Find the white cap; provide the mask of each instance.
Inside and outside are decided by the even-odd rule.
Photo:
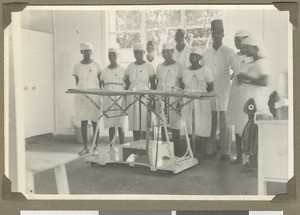
[[[113,46],[108,48],[108,52],[113,52],[117,54],[119,53],[119,45],[117,44]]]
[[[92,44],[89,42],[84,42],[80,44],[80,48],[81,52],[83,50],[92,50]]]
[[[251,36],[249,37],[248,37],[242,40],[242,44],[253,46],[256,46],[258,49],[258,55],[263,58],[267,58],[269,54],[268,53],[264,45],[263,41],[260,40]]]
[[[244,29],[243,29],[239,31],[235,34],[235,37],[249,37],[253,35],[248,31]]]
[[[169,42],[167,43],[163,43],[162,48],[162,50],[167,49],[175,49],[175,47],[174,43]]]
[[[140,50],[145,51],[145,47],[144,44],[140,43],[137,43],[133,44],[133,50]]]
[[[197,47],[194,47],[192,48],[190,53],[193,54],[191,53],[196,54],[197,54],[201,56],[203,55],[203,53],[202,49]]]

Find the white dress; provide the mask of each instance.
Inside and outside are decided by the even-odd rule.
[[[189,103],[183,107],[183,113],[185,117],[187,124],[187,129],[189,134],[192,134],[192,107],[194,102],[195,120],[194,118],[195,126],[195,135],[203,137],[210,137],[211,133],[211,106],[209,100],[198,100],[196,99],[192,102]],[[188,69],[185,72],[185,76],[183,77],[183,81],[185,85],[185,90],[192,92],[207,92],[206,87],[207,89],[207,83],[214,81],[213,76],[211,71],[208,67],[204,66],[201,68],[196,70],[192,70]],[[184,98],[185,103],[188,99]]]
[[[211,107],[213,111],[227,111],[230,89],[230,69],[232,65],[235,52],[230,48],[222,44],[217,51],[212,47],[210,47],[204,51],[202,61],[202,65],[208,66],[211,70],[213,74],[214,80],[214,85],[215,93],[219,96],[211,102]]]
[[[188,68],[191,64],[189,59],[190,55],[191,49],[186,43],[185,46],[183,50],[179,52],[178,51],[175,47],[174,51],[173,56],[172,55],[173,60],[180,64],[182,66],[183,72],[184,72],[186,68]]]
[[[103,111],[105,111],[109,108],[114,111],[109,111],[105,113],[108,117],[104,116],[104,127],[106,128],[117,127],[124,127],[125,120],[126,118],[125,116],[121,116],[122,112],[121,110],[117,110],[115,109],[120,109],[119,105],[120,106],[124,108],[125,106],[123,98],[121,98],[115,105],[114,102],[110,99],[116,100],[120,97],[116,96],[110,98],[107,96],[102,97]],[[124,83],[125,69],[123,66],[119,66],[116,68],[111,69],[108,67],[104,68],[104,69],[101,75],[100,80],[104,82],[104,89],[108,90],[117,91],[123,91],[124,89]]]
[[[159,64],[157,67],[156,71],[157,75],[157,90],[160,91],[171,91],[171,87],[175,87],[179,88],[180,86],[179,79],[182,78],[182,71],[183,73],[182,67],[179,63],[175,62],[174,64],[170,65]],[[170,110],[169,113],[169,128],[178,130],[181,128],[180,121],[180,115],[175,112],[174,110]],[[172,97],[171,99],[170,97],[170,103],[171,103],[175,102],[172,106],[175,107],[178,102],[176,103],[176,98]],[[165,105],[163,104],[158,104],[161,105]]]
[[[150,78],[155,76],[155,71],[153,67],[150,63],[147,62],[141,65],[137,65],[134,63],[129,64],[125,72],[125,75],[129,77],[130,85],[129,90],[149,90],[150,88]],[[131,131],[135,130],[146,131],[147,125],[147,109],[143,104],[139,104],[139,102],[135,102],[134,105],[130,106],[128,110],[129,131],[130,130]],[[134,97],[135,96],[128,96],[128,101],[127,105],[129,104],[133,101]],[[142,102],[146,102],[146,99],[142,98]]]
[[[89,95],[77,94],[74,101],[75,111],[76,118],[80,121],[90,120],[91,121],[97,122],[100,116],[100,111],[97,106],[97,104],[100,108],[100,97],[96,95]],[[85,64],[79,63],[75,65],[73,75],[78,77],[79,79],[77,86],[78,89],[99,89],[99,85],[98,76],[101,72],[102,68],[101,64],[94,60],[91,64]]]
[[[232,67],[234,72],[234,76],[232,80],[228,105],[228,111],[227,109],[228,119],[227,124],[230,125],[234,125],[235,127],[235,133],[241,135],[242,135],[243,130],[248,120],[248,116],[244,113],[243,109],[245,104],[247,100],[245,93],[246,93],[246,89],[244,84],[239,84],[237,80],[237,74],[247,72],[247,67],[252,60],[252,59],[244,55],[241,55],[237,53],[234,58],[233,64]]]
[[[269,87],[265,86],[259,86],[248,84],[242,83],[243,87],[245,87],[245,99],[248,100],[249,98],[253,98],[256,104],[257,109],[257,113],[268,114],[266,115],[271,115],[269,109],[267,102],[268,103],[269,96],[271,92]],[[270,69],[269,62],[265,59],[259,59],[248,64],[247,71],[247,73],[255,76],[264,75],[271,75],[271,71]]]
[[[146,56],[145,59],[145,60],[152,65],[155,70],[159,64],[163,62],[163,60],[160,56],[156,55],[155,55],[153,60],[151,61],[148,60]]]

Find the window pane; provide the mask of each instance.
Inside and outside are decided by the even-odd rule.
[[[185,13],[185,20],[186,26],[193,26],[198,25],[203,26],[204,23],[203,10],[187,10]]]
[[[204,49],[206,46],[206,42],[207,44],[208,39],[210,39],[210,35],[211,33],[210,28],[197,28],[195,29],[188,29],[187,32],[187,36],[186,41],[190,46],[195,47],[200,47]]]
[[[210,25],[211,21],[215,19],[218,19],[222,17],[222,11],[220,10],[204,10],[204,24],[206,25]]]
[[[142,16],[140,11],[127,11],[126,14],[126,24],[127,30],[141,30]]]
[[[139,32],[135,33],[120,33],[116,35],[116,39],[117,43],[119,43],[120,48],[132,48],[132,45],[135,43],[141,43],[141,33]]]
[[[140,11],[117,11],[116,14],[116,30],[119,31],[140,30],[141,30],[141,26],[142,16]]]
[[[156,49],[158,53],[161,53],[161,47],[163,43],[168,42],[175,42],[175,35],[176,29],[167,29],[163,30],[157,30],[147,31],[146,37],[147,41],[152,40],[156,43]]]
[[[169,10],[165,11],[165,10],[158,10],[154,11],[146,11],[146,28],[149,29],[156,29],[161,28],[176,27],[180,25],[180,12],[178,9],[177,11],[171,10],[173,11]]]
[[[116,31],[125,31],[126,29],[126,17],[125,15],[126,11],[116,11]]]

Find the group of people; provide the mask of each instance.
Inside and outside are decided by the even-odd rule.
[[[118,64],[119,48],[113,47],[108,49],[108,56],[110,63],[104,70],[101,64],[91,58],[92,52],[92,46],[89,42],[80,44],[83,60],[75,66],[74,73],[77,87],[81,89],[99,88],[113,90],[146,90],[150,89],[164,91],[170,91],[174,89],[179,89],[192,92],[216,92],[217,98],[210,100],[196,100],[182,107],[181,114],[186,120],[187,130],[190,136],[195,133],[195,143],[194,156],[200,160],[216,157],[218,145],[221,150],[220,161],[231,161],[232,164],[242,163],[242,133],[248,119],[243,110],[247,99],[252,98],[255,102],[258,112],[268,112],[268,92],[267,87],[270,72],[261,42],[255,38],[246,30],[237,31],[234,40],[238,53],[223,44],[224,29],[222,20],[216,19],[211,22],[212,46],[203,51],[197,47],[189,47],[185,42],[186,32],[182,29],[177,30],[175,36],[176,44],[168,42],[162,45],[162,60],[155,55],[155,45],[154,41],[148,41],[146,45],[139,43],[133,45],[133,53],[136,60],[125,68]],[[76,95],[75,102],[76,117],[81,121],[81,126],[84,148],[79,154],[82,155],[90,152],[87,145],[87,124],[89,119],[91,121],[95,132],[100,110],[97,107],[96,96]],[[145,139],[147,123],[147,112],[146,107],[136,102],[128,110],[129,131],[133,131],[133,140]],[[169,112],[168,128],[172,134],[171,140],[174,144],[174,156],[181,156],[186,149],[184,144],[180,140],[181,118],[174,110]],[[124,143],[124,127],[125,117],[116,109],[111,115],[120,115],[116,117],[104,117],[104,126],[109,129],[109,139],[113,139],[117,129],[120,140],[120,144]],[[237,155],[235,159],[231,159],[230,149],[231,139],[228,134],[229,125],[234,125],[237,149]],[[114,104],[109,98],[104,97],[100,106],[104,109]],[[218,122],[220,132],[219,145],[216,141]],[[162,140],[166,140],[168,132],[162,129]],[[171,100],[179,105],[185,102],[177,99]],[[124,105],[121,98],[118,105]],[[192,117],[196,125],[192,126]],[[129,102],[134,97],[128,97]]]

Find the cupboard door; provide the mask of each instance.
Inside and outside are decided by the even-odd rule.
[[[27,30],[22,30],[23,75],[24,104],[25,122],[25,136],[27,137],[54,132],[54,82],[53,59],[53,35],[51,34],[38,32]]]

